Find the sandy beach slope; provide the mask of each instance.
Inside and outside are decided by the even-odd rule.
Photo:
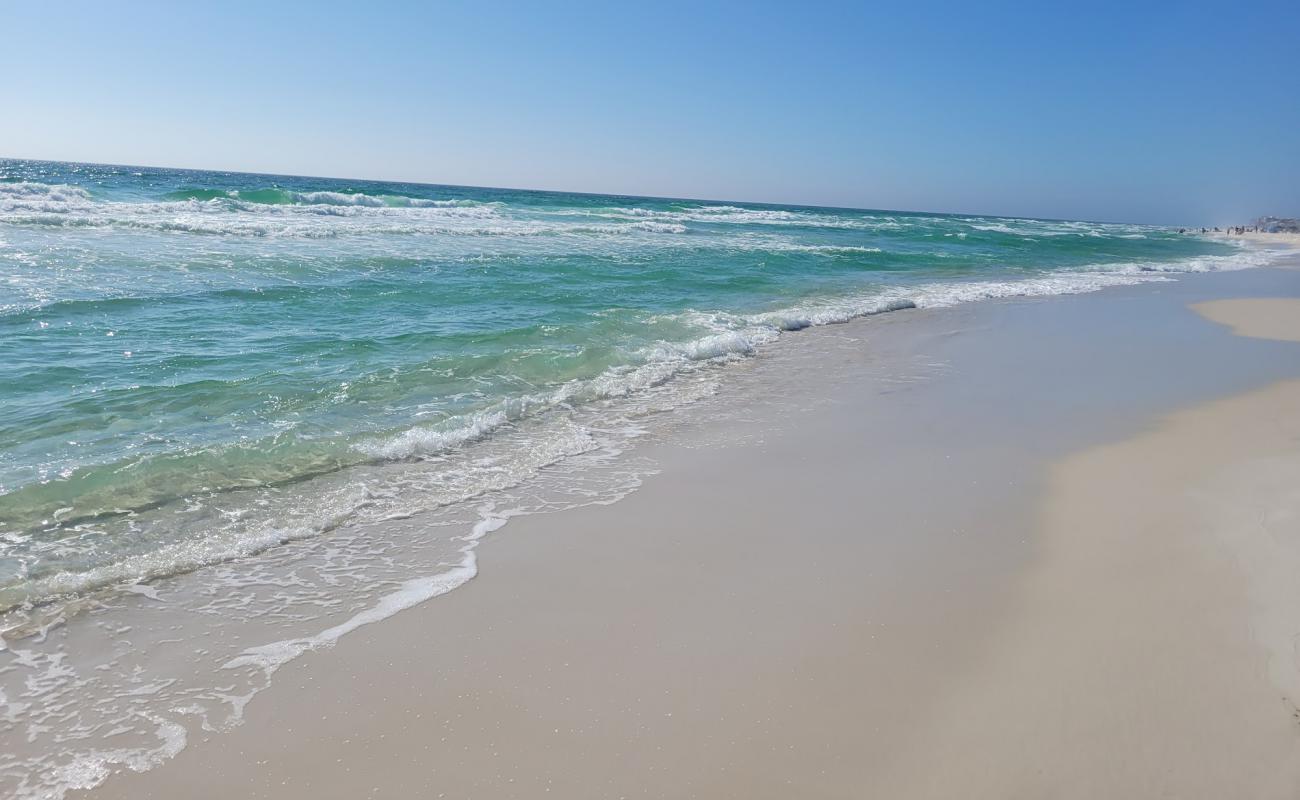
[[[887,796],[1046,797],[1295,797],[1300,790],[1300,666],[1295,646],[1300,627],[1300,436],[1300,380],[1287,382],[1172,414],[1148,433],[1072,455],[1053,467],[1040,521],[1041,553],[1024,580],[1007,626],[998,632],[979,667],[963,677],[923,737],[929,746],[896,763]],[[1224,299],[1194,305],[1195,311],[1244,335],[1300,342],[1300,298]]]
[[[1291,341],[1300,341],[1300,301],[1289,298],[1242,298],[1204,302],[1194,305],[1194,309],[1208,319],[1229,326],[1236,334],[1257,338]]]
[[[1300,450],[1300,382],[1293,381],[1174,414],[1149,433],[1075,455],[1053,468],[1040,528],[1042,551],[1022,585],[1007,627],[995,633],[978,668],[958,678],[952,694],[921,738],[928,744],[895,763],[884,797],[1295,797],[1300,790],[1300,678],[1295,642],[1300,626]],[[1300,313],[1293,317],[1290,336],[1300,335]]]
[[[743,367],[724,391],[635,455],[657,465],[640,489],[615,504],[516,518],[481,546],[482,575],[463,588],[286,665],[236,730],[195,738],[178,756],[152,772],[117,774],[87,796],[97,798],[705,798],[1295,797],[1300,789],[1300,690],[1293,643],[1300,628],[1300,345],[1238,335],[1188,308],[1250,333],[1263,317],[1257,307],[1204,301],[1300,296],[1300,271],[1248,270],[1045,301],[1021,300],[898,314],[802,334]],[[1267,335],[1299,335],[1291,305],[1273,304]]]

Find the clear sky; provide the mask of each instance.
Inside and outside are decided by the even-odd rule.
[[[303,2],[0,2],[0,156],[652,195],[1188,224],[1239,221],[1264,213],[1300,216],[1300,2],[1207,3],[671,2]]]

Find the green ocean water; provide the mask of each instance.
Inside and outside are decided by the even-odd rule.
[[[941,306],[993,297],[1073,293],[1189,272],[1252,266],[1260,256],[1218,242],[1147,226],[622,197],[41,162],[0,162],[0,610],[132,579],[215,563],[296,536],[290,503],[309,504],[315,482],[379,463],[430,464],[432,469],[546,415],[664,389],[693,371],[748,357],[788,331],[913,306]],[[210,520],[224,520],[235,497],[258,510],[259,532],[177,523],[180,512],[207,508]],[[476,481],[472,460],[457,463],[459,481]],[[548,443],[520,438],[518,447],[541,451]]]

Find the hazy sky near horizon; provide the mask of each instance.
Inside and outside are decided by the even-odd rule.
[[[446,2],[0,3],[6,37],[0,52],[0,156],[631,194],[1183,224],[1238,222],[1265,213],[1300,216],[1300,46],[1300,2],[1253,2],[1245,13],[1223,3],[509,3]]]

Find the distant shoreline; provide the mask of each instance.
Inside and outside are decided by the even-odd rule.
[[[446,183],[435,181],[317,175],[299,175],[287,173],[196,167],[178,167],[48,159],[34,159],[0,156],[0,167],[6,162],[27,162],[60,165],[72,165],[139,170],[171,171],[195,173],[215,173],[269,178],[401,185],[448,189],[509,192],[535,192],[540,194],[603,198],[616,198],[665,202],[724,204],[729,203],[765,207],[783,207],[830,211],[839,211],[949,217],[977,217],[1044,222],[1084,222],[1092,224],[1139,225],[1175,229],[1181,226],[1175,223],[1143,223],[1126,220],[1077,219],[1066,217],[1045,217],[1023,214],[1009,214],[967,211],[934,211],[879,208],[808,203],[794,203],[772,200],[749,200],[733,198],[710,198],[636,194],[621,192],[598,192],[545,188]]]
[[[1300,248],[1300,233],[1279,232],[1275,233],[1263,232],[1249,232],[1241,234],[1228,234],[1224,233],[1210,234],[1216,238],[1231,242],[1248,242],[1267,247],[1294,248]]]

